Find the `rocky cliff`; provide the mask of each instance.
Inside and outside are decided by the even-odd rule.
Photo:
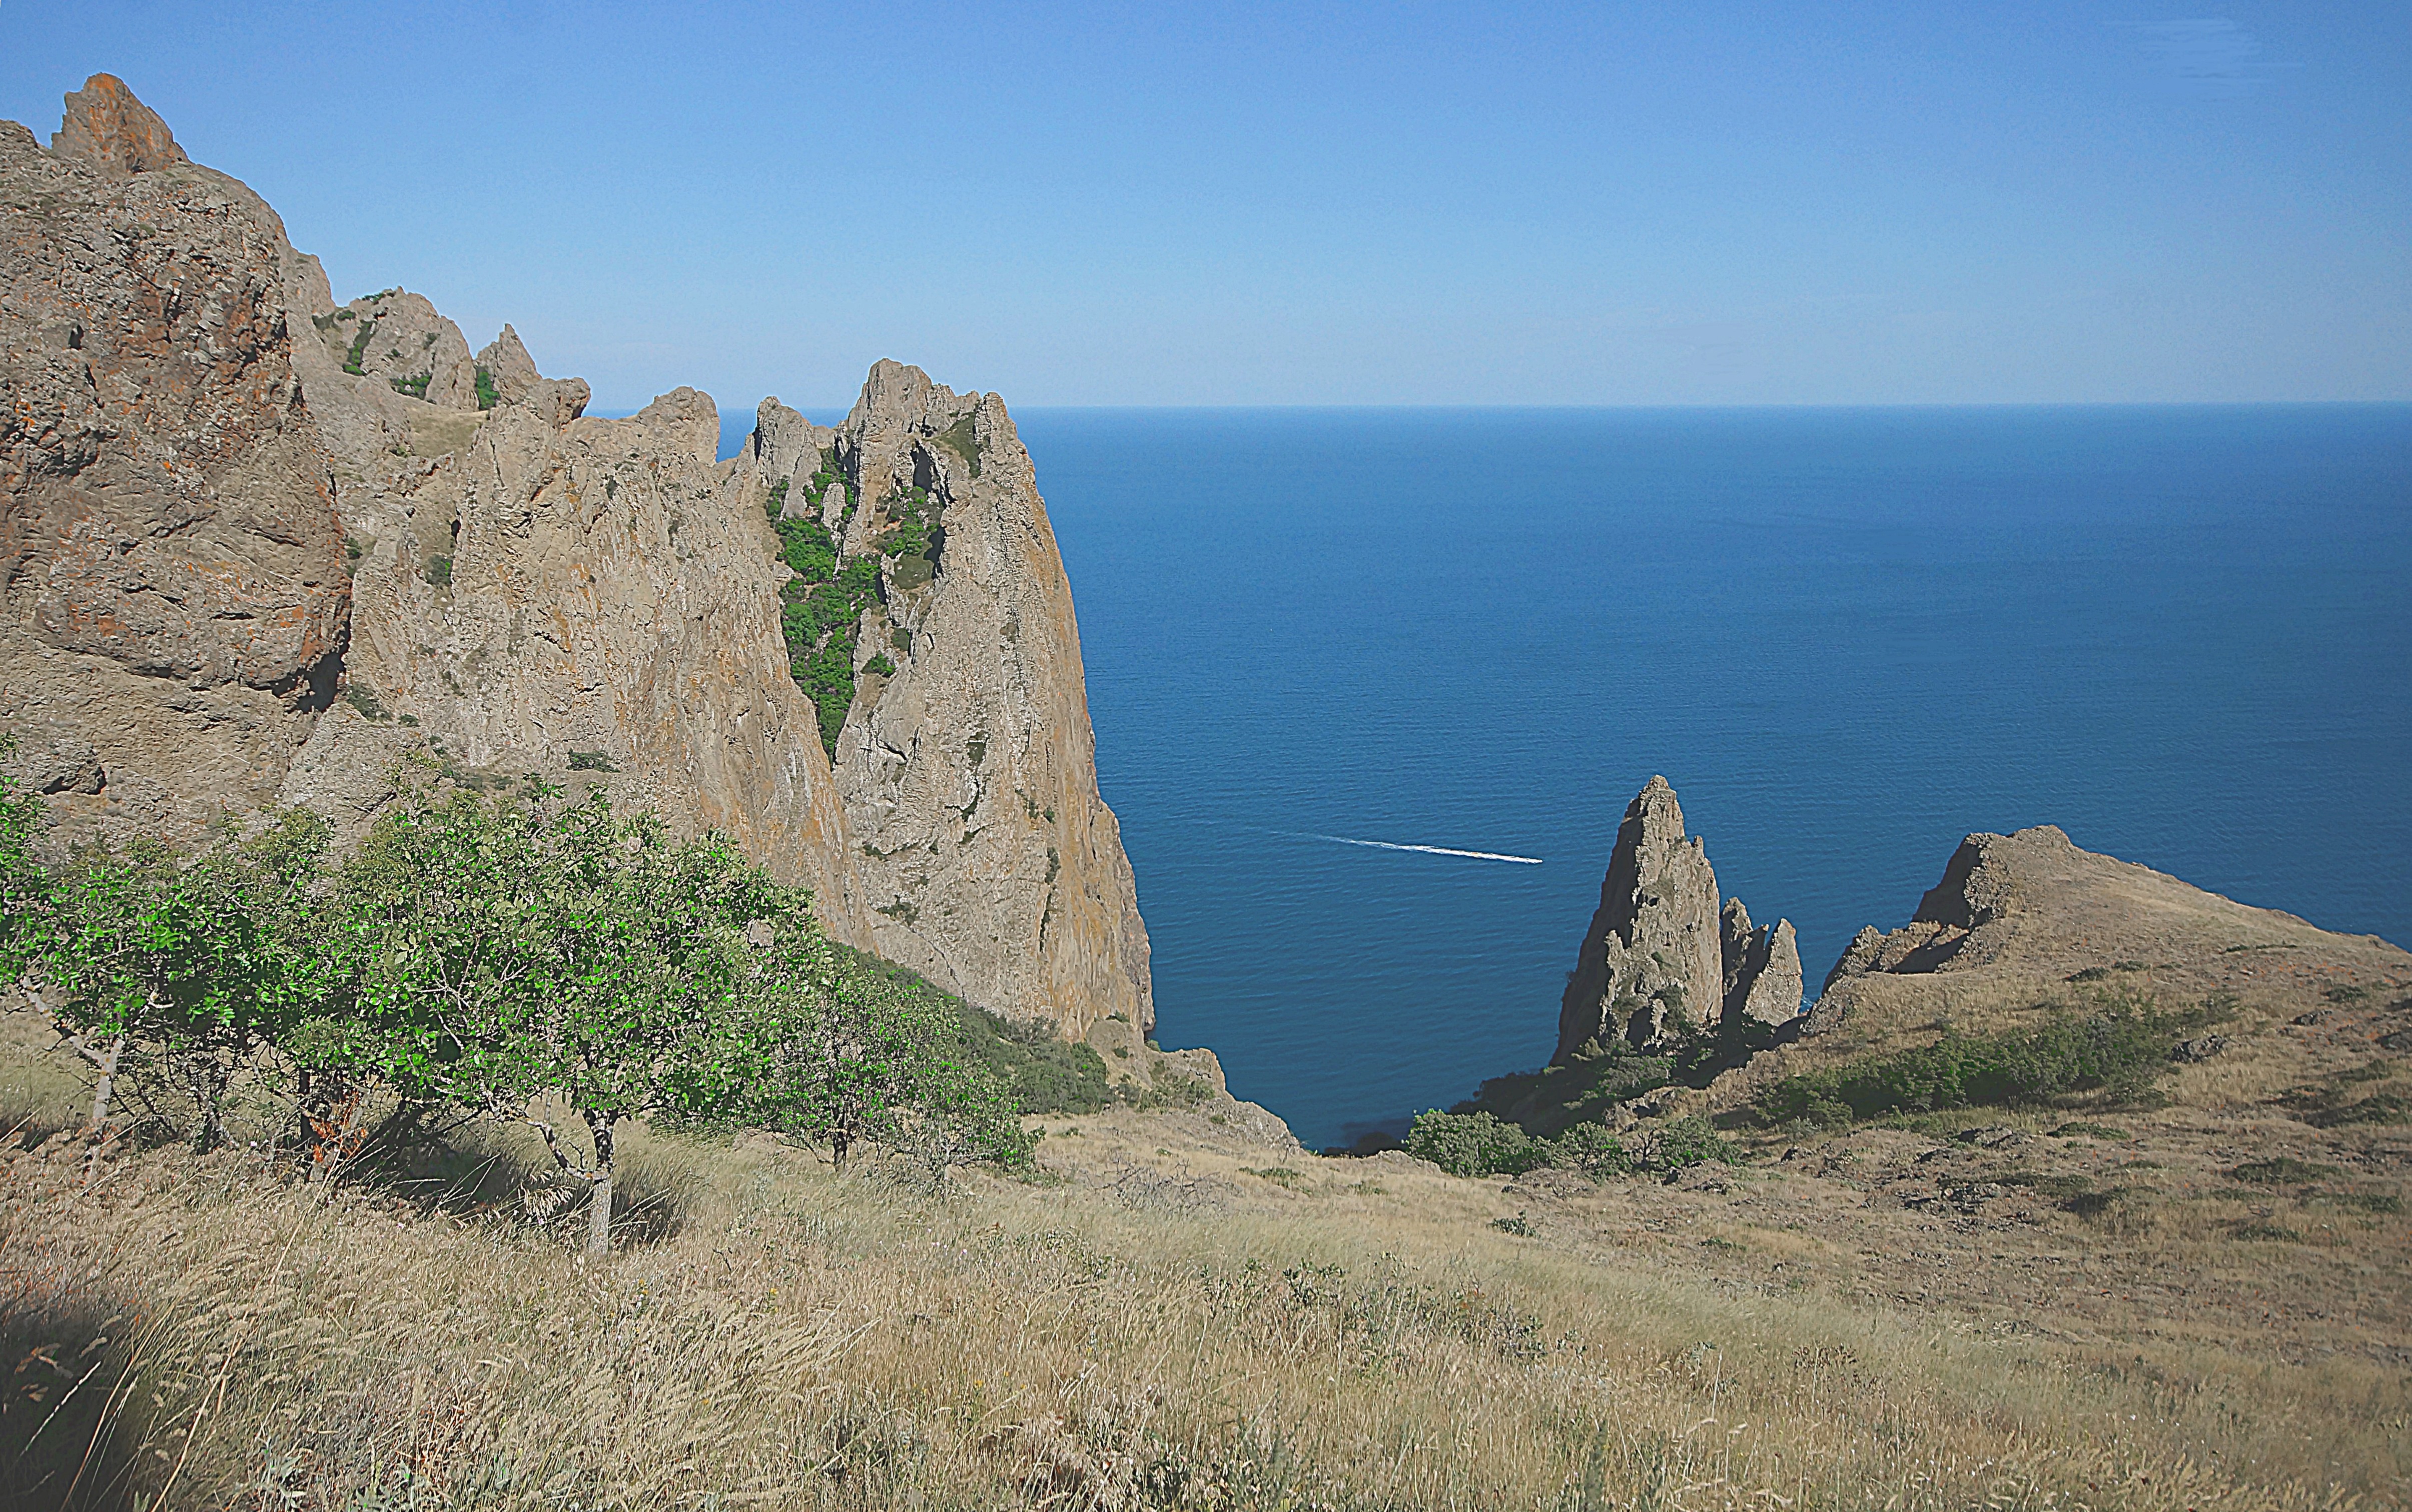
[[[1954,850],[1937,885],[1923,895],[1909,922],[1890,932],[1864,928],[1837,961],[1802,1026],[1803,1050],[1855,1052],[1916,1038],[1937,1019],[1972,1031],[1996,1021],[2013,1023],[2088,985],[2110,988],[2148,981],[2167,995],[2235,991],[2253,978],[2412,972],[2412,957],[2381,940],[2327,932],[2292,915],[2242,904],[2147,867],[2078,847],[2059,827],[2045,825],[2008,834],[1972,833]]]
[[[75,97],[51,152],[21,125],[0,122],[0,718],[19,731],[40,785],[74,832],[106,816],[131,828],[190,835],[222,804],[252,809],[273,802],[289,760],[335,696],[352,605],[332,477],[306,402],[287,330],[283,238],[257,221],[228,185],[189,166],[164,125],[105,75]]]
[[[820,697],[860,895],[874,917],[874,947],[978,1001],[1053,1018],[1075,1034],[1113,1014],[1145,1030],[1154,1024],[1147,938],[1114,816],[1098,797],[1074,605],[1028,456],[998,395],[953,393],[914,368],[885,360],[874,368],[851,414],[833,431],[822,431],[773,401],[764,404],[745,460],[772,512],[819,527],[829,556],[811,558],[802,608],[834,603],[837,620],[811,619],[789,650],[792,660],[824,664]]]
[[[74,95],[50,151],[22,126],[0,123],[0,383],[7,389],[0,530],[0,720],[25,740],[24,764],[51,797],[64,840],[99,829],[191,835],[216,812],[306,802],[355,834],[390,798],[396,762],[413,757],[458,783],[493,788],[534,774],[657,809],[678,829],[722,828],[777,873],[810,885],[833,935],[889,956],[993,1011],[1054,1020],[1075,1036],[1114,1015],[1144,1031],[1153,1021],[1145,934],[1113,816],[1098,798],[1072,600],[1028,459],[996,395],[957,395],[898,363],[875,367],[851,417],[831,432],[771,403],[746,456],[716,462],[718,414],[709,396],[680,388],[625,420],[588,417],[582,382],[545,379],[510,327],[478,352],[430,301],[397,287],[337,307],[316,261],[293,250],[274,212],[236,181],[189,163],[164,125],[110,77]],[[827,534],[833,596],[791,538],[805,520]],[[800,612],[842,620],[799,639]]]
[[[1559,1042],[1553,1063],[1561,1064],[1617,1035],[1638,1048],[1660,1044],[1679,1028],[1743,1019],[1780,1024],[1800,1013],[1802,972],[1790,922],[1755,930],[1738,898],[1720,915],[1717,885],[1701,840],[1688,836],[1675,792],[1662,776],[1654,776],[1625,811],[1604,881],[1600,903],[1586,933],[1562,1003]]]

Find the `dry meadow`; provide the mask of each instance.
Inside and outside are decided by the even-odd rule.
[[[1884,1284],[1883,1237],[1835,1235],[1780,1199],[1818,1181],[1773,1156],[1677,1186],[1459,1181],[1399,1155],[1336,1161],[1261,1143],[1212,1111],[1046,1119],[1036,1181],[958,1172],[942,1183],[866,1162],[841,1178],[815,1154],[767,1142],[631,1135],[617,1253],[582,1264],[533,1149],[506,1135],[466,1143],[433,1168],[327,1191],[291,1181],[240,1151],[198,1160],[177,1148],[116,1153],[87,1186],[80,1144],[40,1132],[67,1119],[71,1088],[22,1046],[0,1083],[16,1134],[0,1184],[0,1347],[6,1347],[5,1489],[23,1507],[387,1508],[391,1507],[2270,1508],[2395,1505],[2407,1486],[2405,1373],[2349,1353],[2299,1358],[2195,1340],[2008,1326],[1959,1295],[1921,1305]]]

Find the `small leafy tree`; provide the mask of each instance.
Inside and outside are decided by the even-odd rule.
[[[841,1171],[857,1146],[867,1143],[910,1152],[933,1169],[980,1159],[1014,1166],[1027,1160],[1029,1141],[1020,1127],[1016,1096],[1003,1076],[964,1049],[953,1004],[827,942],[799,910],[774,921],[775,941],[757,953],[749,1017],[738,1032],[740,1069],[729,1079],[743,1090],[743,1117],[759,1125],[827,1144]]]
[[[456,1106],[535,1126],[565,1175],[590,1186],[588,1249],[608,1252],[617,1122],[657,1112],[682,1113],[728,1092],[732,1057],[726,1023],[743,1018],[746,926],[786,906],[781,889],[718,836],[674,845],[653,815],[616,816],[603,794],[548,814],[549,789],[526,806],[463,790],[439,800],[418,794],[379,823],[346,874],[346,890],[364,962],[360,1035],[350,1062],[393,1086],[406,1107]],[[539,1108],[556,1097],[585,1125],[592,1161],[579,1162]]]
[[[226,1141],[225,1097],[235,1078],[300,1020],[323,1008],[340,983],[318,899],[327,836],[323,822],[297,809],[246,842],[224,828],[195,856],[152,841],[81,848],[55,875],[50,906],[34,937],[33,971],[58,1000],[53,1019],[60,1035],[96,1073],[90,1127],[96,1140],[106,1129],[122,1082],[130,1084],[141,1108],[166,1121],[165,1102],[190,1103],[193,1145],[203,1152]]]
[[[28,791],[4,770],[0,770],[0,991],[19,988],[33,964],[37,932],[44,927],[51,909],[51,878],[35,854],[34,844],[45,813],[39,797]],[[0,762],[15,754],[15,737],[0,732]]]

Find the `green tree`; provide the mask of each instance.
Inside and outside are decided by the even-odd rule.
[[[762,1126],[828,1144],[840,1170],[858,1145],[868,1143],[908,1151],[934,1168],[980,1159],[1019,1165],[1029,1153],[1013,1093],[998,1071],[965,1051],[954,1006],[942,997],[898,979],[824,940],[803,917],[779,919],[774,943],[757,953],[750,1020],[741,1032],[740,1070],[729,1079],[743,1089],[745,1118]]]
[[[802,905],[717,836],[674,844],[654,815],[617,816],[600,793],[559,812],[499,801],[463,790],[440,800],[413,798],[378,824],[346,880],[363,955],[362,1033],[354,1058],[419,1107],[444,1101],[536,1127],[566,1176],[589,1185],[588,1250],[608,1252],[617,1123],[655,1113],[693,1115],[731,1094],[728,1023],[744,1020],[749,924]],[[558,1098],[586,1128],[588,1151],[574,1152],[541,1109],[546,1098]]]
[[[0,770],[0,989],[17,989],[31,968],[36,940],[50,913],[51,877],[35,854],[34,844],[45,815],[40,797],[27,791],[4,770]],[[15,737],[0,732],[0,762],[12,756],[17,748]]]
[[[298,809],[278,816],[263,832],[246,840],[222,826],[199,853],[188,856],[158,842],[136,841],[120,849],[101,843],[81,849],[54,875],[51,905],[33,942],[33,971],[56,1005],[52,1017],[59,1033],[96,1073],[90,1127],[96,1140],[105,1131],[123,1083],[145,1111],[171,1123],[167,1104],[189,1103],[194,1147],[205,1151],[226,1141],[225,1099],[233,1079],[302,1019],[323,1012],[342,985],[318,899],[328,834],[323,822]]]

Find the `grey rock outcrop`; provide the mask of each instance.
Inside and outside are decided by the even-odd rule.
[[[996,394],[954,394],[914,368],[886,360],[874,366],[853,412],[831,433],[766,402],[745,459],[766,492],[787,484],[785,509],[792,514],[814,470],[832,462],[850,489],[827,488],[820,507],[846,560],[873,554],[910,512],[926,525],[932,545],[923,555],[882,556],[880,602],[863,614],[856,696],[836,740],[835,771],[851,854],[877,950],[985,1006],[1055,1020],[1074,1035],[1116,1013],[1145,1031],[1155,1021],[1147,940],[1116,819],[1098,795],[1073,601],[1028,456]]]
[[[1798,1015],[1801,969],[1789,922],[1754,931],[1738,901],[1721,920],[1717,885],[1700,839],[1688,837],[1676,794],[1662,776],[1654,776],[1625,811],[1595,914],[1563,999],[1556,1064],[1590,1052],[1614,1035],[1640,1048],[1664,1042],[1681,1026],[1699,1027],[1741,1016],[1774,1022]],[[1789,961],[1791,1006],[1777,1018]]]
[[[717,462],[718,412],[708,395],[681,388],[625,420],[586,417],[583,382],[545,379],[510,327],[473,358],[458,329],[422,298],[396,289],[337,308],[317,261],[293,249],[275,213],[237,181],[186,161],[162,122],[104,75],[72,97],[54,152],[11,123],[0,134],[0,721],[23,741],[13,766],[45,794],[66,840],[96,828],[191,836],[216,813],[305,802],[354,835],[390,801],[398,763],[416,759],[459,784],[490,787],[535,775],[654,809],[678,829],[722,829],[778,874],[809,885],[834,937],[888,955],[993,1010],[1054,1021],[1075,1036],[1116,1016],[1143,1035],[1154,1021],[1145,932],[1114,817],[1098,797],[1072,599],[1028,459],[996,395],[956,395],[899,363],[877,365],[846,425],[833,431],[767,402],[747,455]],[[880,552],[904,510],[927,525],[928,550],[883,556],[833,768],[816,708],[792,679],[778,595],[789,578],[764,504],[784,482],[787,515],[816,506],[851,557]],[[846,478],[816,502],[798,485],[830,464]]]
[[[1748,1020],[1772,1025],[1790,1021],[1801,1015],[1804,982],[1795,931],[1788,920],[1754,928],[1742,899],[1728,899],[1721,917],[1721,957],[1723,967],[1723,1017],[1728,1023]]]
[[[457,325],[442,316],[425,297],[396,288],[361,298],[313,322],[343,372],[385,382],[398,392],[423,400],[440,409],[474,412],[479,407],[475,374],[477,365]]]
[[[475,367],[484,369],[499,402],[518,402],[543,378],[514,328],[507,322],[495,338],[476,355]]]
[[[809,478],[820,465],[824,453],[831,453],[837,437],[837,431],[815,423],[772,397],[765,398],[757,408],[756,428],[749,437],[744,456],[754,473],[770,484]],[[783,502],[783,518],[799,518],[814,509],[804,487],[793,487]],[[837,499],[824,501],[823,511],[832,521],[844,504],[842,492]]]
[[[221,807],[270,803],[290,757],[335,691],[351,599],[327,454],[302,399],[287,327],[282,245],[214,176],[190,169],[164,125],[112,78],[97,75],[69,104],[52,153],[17,123],[0,123],[0,718],[52,751],[74,750],[74,775],[55,788],[53,809],[72,835],[101,823],[190,836]]]
[[[373,815],[393,751],[420,747],[465,779],[491,781],[528,772],[610,790],[617,802],[653,808],[679,830],[723,829],[776,873],[813,887],[825,922],[844,939],[869,932],[849,904],[840,810],[810,707],[789,679],[777,615],[778,567],[758,512],[750,511],[712,457],[718,421],[709,396],[683,388],[625,420],[584,418],[585,384],[538,379],[517,403],[499,405],[465,449],[431,461],[393,502],[398,516],[359,565],[346,707],[322,722],[284,796],[341,818]]]
[[[2166,1010],[2194,1003],[2226,1003],[2246,1025],[2256,1019],[2302,1026],[2328,1013],[2290,1018],[2304,1001],[2339,984],[2391,984],[2412,979],[2412,956],[2378,938],[2327,932],[2292,915],[2242,904],[2147,867],[2081,848],[2055,825],[2004,833],[1971,833],[1955,847],[1936,886],[1925,891],[1910,921],[1892,931],[1863,928],[1844,951],[1793,1037],[1712,1084],[1707,1107],[1734,1106],[1787,1077],[1934,1043],[1945,1030],[1974,1036],[2029,1032],[2067,1011],[2155,1000]],[[2245,1044],[2233,1029],[2188,1039],[2175,1056],[2186,1063]],[[2357,1034],[2387,1021],[2379,994],[2372,991]],[[2295,1085],[2301,1063],[2290,1059],[2276,1085]]]
[[[140,103],[118,78],[100,73],[89,79],[83,90],[67,94],[62,126],[51,138],[51,151],[59,157],[79,159],[107,178],[125,179],[138,173],[159,171],[190,162],[162,119]]]

